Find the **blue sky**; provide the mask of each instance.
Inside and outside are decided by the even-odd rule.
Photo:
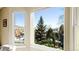
[[[15,14],[15,24],[19,26],[24,26],[24,20],[25,18],[23,13],[17,12]]]
[[[44,9],[34,12],[35,18],[33,21],[34,23],[34,28],[36,26],[40,18],[40,16],[42,16],[44,21],[44,24],[48,26],[49,28],[49,26],[53,28],[57,28],[63,21],[64,23],[64,8],[62,7],[54,7],[50,8]]]
[[[44,9],[34,12],[34,15],[35,15],[35,19],[33,20],[33,24],[35,28],[40,18],[41,15],[43,17],[44,23],[46,25],[49,27],[49,26],[53,28],[57,28],[58,27],[59,23],[62,23],[63,21],[62,20],[64,20],[64,17],[62,17],[62,15],[64,15],[64,8],[63,7],[54,7],[54,8],[52,7],[52,8],[47,8],[47,9]],[[17,12],[17,13],[15,13],[15,24],[19,26],[24,26],[24,14],[23,13]],[[61,16],[61,17],[60,16]],[[27,19],[26,19],[27,20]]]

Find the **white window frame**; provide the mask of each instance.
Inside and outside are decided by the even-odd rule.
[[[64,10],[64,50],[68,50],[66,51],[71,50],[73,50],[74,46],[73,45],[73,39],[71,39],[71,35],[72,36],[70,31],[72,27],[73,29],[73,26],[69,24],[73,23],[72,22],[72,18],[73,20],[72,16],[72,12],[73,12],[71,8],[65,7]],[[34,34],[33,29],[34,31],[33,24],[33,17],[34,17],[33,13],[34,11],[32,11],[31,14],[30,20],[31,18],[30,22],[31,28],[31,32],[29,32],[33,35],[30,35],[31,44],[30,42],[31,46],[37,45],[34,43],[33,44],[34,40]],[[44,9],[46,8],[41,8]],[[38,10],[35,10],[35,12],[36,11]],[[37,9],[39,10],[41,9]],[[71,17],[70,18],[70,16],[71,16]],[[70,29],[70,27],[71,27],[71,28]],[[71,41],[72,41],[72,42],[71,43]],[[71,48],[71,46],[72,46],[72,47]]]
[[[73,10],[74,14],[73,15],[73,33],[74,45],[74,51],[78,51],[77,50],[79,51],[79,46],[78,48],[79,43],[78,39],[78,35],[77,31],[79,27],[79,22],[78,24],[79,20],[79,11],[78,7],[74,7]]]
[[[13,37],[12,41],[12,45],[16,46],[15,45],[15,39],[14,41],[15,37],[14,33],[15,35],[14,31],[15,19],[15,13],[19,12],[24,14],[25,19],[24,17],[24,43],[23,43],[25,46],[26,42],[27,39],[26,38],[27,34],[25,32],[27,32],[26,26],[28,25],[25,25],[26,23],[26,16],[27,18],[26,12],[22,11],[15,11],[13,12],[12,13],[12,39]],[[11,41],[10,40],[10,42],[11,42]]]

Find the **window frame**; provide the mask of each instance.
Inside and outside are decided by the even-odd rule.
[[[44,9],[51,8],[51,7],[45,7],[45,8],[36,9],[36,10],[34,10],[31,12],[31,26],[32,26],[32,29],[31,30],[34,31],[33,24],[32,22],[33,22],[34,12],[39,11],[39,10],[44,10]],[[34,38],[35,36],[34,35],[35,33],[34,32],[31,32],[31,33],[34,33],[32,34],[32,40],[30,39],[32,42],[31,45],[33,45],[34,46],[35,45],[35,46],[39,46],[40,47],[40,45],[34,43]],[[65,8],[63,7],[64,8],[64,25],[65,25]],[[64,37],[64,50],[65,50],[65,37]],[[64,27],[64,32],[65,32],[65,27]],[[64,36],[65,36],[65,33],[64,33]],[[33,41],[32,41],[33,40]]]

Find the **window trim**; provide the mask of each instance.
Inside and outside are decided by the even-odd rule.
[[[30,20],[30,23],[31,23],[30,25],[32,26],[32,29],[31,30],[34,31],[34,28],[33,28],[33,23],[32,23],[33,22],[33,17],[35,16],[33,15],[35,11],[38,11],[43,9],[51,8],[51,7],[40,8],[40,9],[38,9],[31,12],[31,20]],[[33,42],[29,44],[31,44],[31,46],[34,46],[35,45],[36,46],[37,44],[33,43],[34,42],[34,32],[30,32],[33,33],[33,35],[31,35],[33,37],[29,40]],[[65,49],[65,37],[64,37],[64,50],[67,50]],[[64,8],[64,16],[65,16],[65,8]],[[65,17],[64,17],[64,25],[65,25]],[[64,31],[65,31],[65,27],[64,27]],[[65,36],[65,34],[64,35]],[[33,41],[32,41],[33,40]]]

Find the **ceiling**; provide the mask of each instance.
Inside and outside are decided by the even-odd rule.
[[[46,8],[44,7],[23,7],[27,9],[27,10],[34,11],[35,11],[39,9]],[[0,10],[3,8],[5,7],[0,7]],[[14,7],[13,6],[13,8],[14,8]],[[18,8],[18,7],[17,6],[17,8]]]

